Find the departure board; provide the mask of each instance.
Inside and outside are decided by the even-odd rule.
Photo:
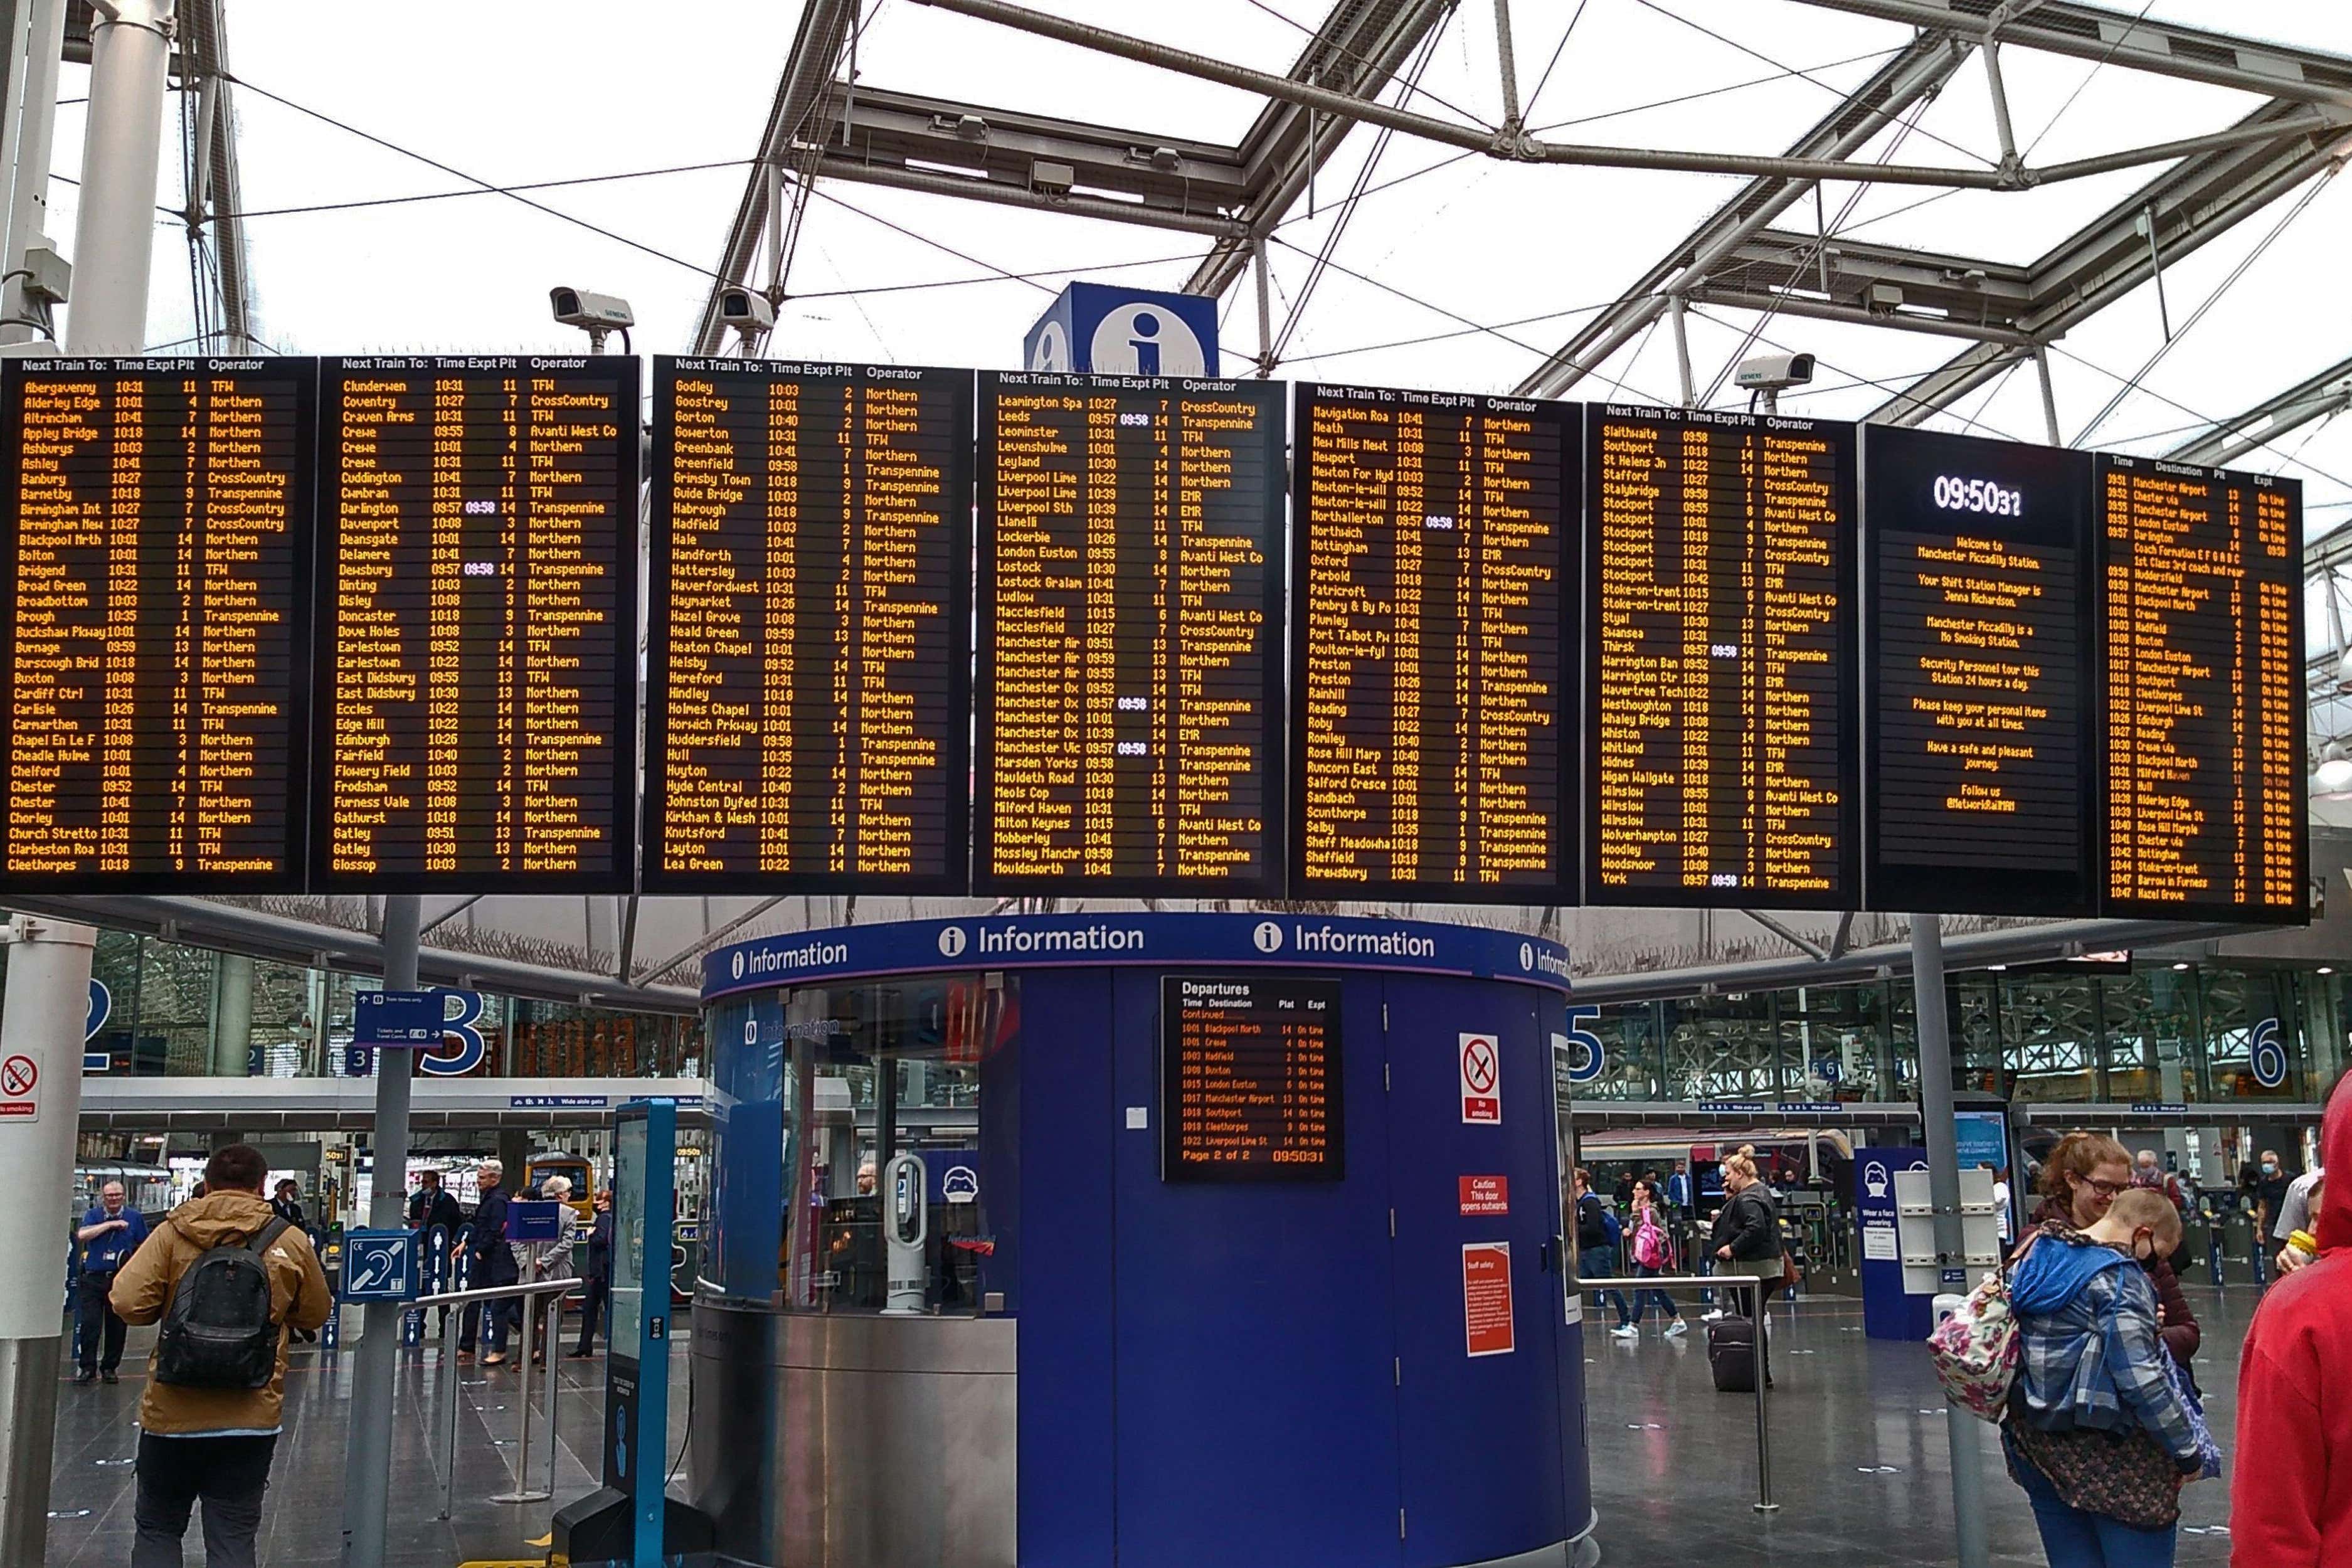
[[[646,889],[671,892],[867,890],[955,893],[968,889],[968,681],[972,372],[726,359],[656,359],[648,672]]]
[[[1162,1178],[1172,1183],[1338,1181],[1345,1177],[1342,1052],[1339,1023],[1341,987],[1337,981],[1248,974],[1163,976],[1160,1025]]]
[[[7,698],[0,711],[8,809],[0,830],[0,887],[50,891],[268,891],[302,885],[316,363],[307,359],[9,359],[0,378],[0,437],[14,476],[5,486],[5,568],[0,573]]]
[[[1852,909],[1857,894],[1858,726],[1853,592],[1854,430],[1845,424],[1741,414],[1594,405],[1587,410],[1586,897],[1588,903]]]
[[[980,890],[1264,896],[1279,892],[1283,866],[1283,547],[1285,418],[1280,387],[1273,383],[985,372],[981,378],[975,883]]]
[[[1292,692],[1301,712],[1292,729],[1290,887],[1294,893],[1476,900],[1572,901],[1575,817],[1568,807],[1576,694],[1573,619],[1580,429],[1576,405],[1523,399],[1300,383],[1295,390]]]
[[[1888,910],[2086,917],[2095,913],[2094,789],[2086,787],[2095,755],[2095,653],[2091,604],[2091,460],[2085,453],[1875,425],[1864,430],[1863,477],[1867,595],[1864,669],[1871,736],[1865,814],[1867,907]]]
[[[313,885],[378,891],[625,891],[634,885],[638,369],[633,357],[330,358],[321,369],[323,602],[319,626]]]
[[[2096,463],[2100,617],[2105,689],[2105,907],[2110,914],[2296,921],[2306,919],[2302,493],[2298,481],[2104,454]]]

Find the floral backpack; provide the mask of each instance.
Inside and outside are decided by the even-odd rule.
[[[2011,1301],[2008,1267],[1989,1274],[1958,1309],[1937,1323],[1926,1341],[1937,1375],[1950,1402],[1981,1419],[1997,1424],[2002,1420],[2021,1357],[2022,1341]],[[2021,1247],[2011,1264],[2027,1249]]]

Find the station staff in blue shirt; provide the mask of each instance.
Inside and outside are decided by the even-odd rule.
[[[109,1296],[118,1270],[127,1262],[149,1233],[142,1214],[127,1207],[124,1185],[111,1181],[102,1185],[100,1203],[86,1213],[75,1237],[82,1253],[77,1299],[78,1384],[89,1384],[102,1376],[107,1384],[116,1384],[128,1325],[112,1309]]]

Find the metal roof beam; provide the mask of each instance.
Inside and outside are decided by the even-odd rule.
[[[1375,99],[1385,90],[1415,48],[1453,9],[1453,0],[1339,0],[1288,73],[1291,80],[1341,88],[1358,98]],[[1315,174],[1331,159],[1355,122],[1277,99],[1270,102],[1243,139],[1240,150],[1252,188],[1242,213],[1253,233],[1266,234],[1299,202]],[[1219,296],[1246,270],[1253,253],[1247,237],[1222,241],[1202,259],[1184,287],[1187,293]]]
[[[2210,467],[2226,466],[2258,447],[2308,424],[2352,406],[2352,358],[2347,358],[2297,384],[2173,447],[2166,456],[2175,461]]]
[[[2027,7],[1985,0],[1801,0],[1818,7],[1875,17],[1974,39],[1983,38],[1996,12],[2017,11],[1999,22],[1997,37],[2003,47],[2025,47],[2261,94],[2267,98],[2352,106],[2352,58],[2294,46],[2260,42],[2101,7],[2053,0]]]
[[[751,169],[698,327],[692,353],[708,355],[718,352],[726,334],[719,312],[720,296],[726,289],[746,283],[767,222],[772,169],[787,165],[814,109],[820,104],[845,47],[858,11],[858,0],[806,0],[761,142],[758,161]]]
[[[1239,232],[1241,226],[1227,215],[1248,199],[1250,188],[1239,148],[858,86],[829,85],[818,110],[818,175],[1221,236]]]
[[[1619,300],[1580,329],[1561,349],[1519,382],[1516,391],[1521,395],[1560,396],[1641,333],[1663,313],[1674,287],[1681,278],[1704,276],[1746,240],[1759,233],[1813,188],[1813,181],[1759,177],[1641,278]],[[1947,37],[1923,36],[1906,47],[1789,148],[1791,157],[1845,158],[1858,151],[1920,100],[1937,93],[1972,52],[1972,47]]]
[[[1739,243],[1693,286],[1690,297],[1700,300],[1717,291],[1803,298],[1880,317],[1900,310],[1934,311],[1950,323],[2007,328],[2027,313],[2032,304],[2032,280],[2027,268],[1972,258],[1846,239],[1832,239],[1826,247],[1813,235],[1768,229]]]
[[[2142,220],[2153,216],[2157,250],[2168,266],[2208,244],[2294,188],[2352,148],[2352,130],[2339,128],[2327,132],[2291,130],[2283,139],[2229,146],[2181,160],[2030,265],[2034,308],[2016,324],[2041,342],[2052,341],[2149,280],[2157,266]],[[1866,416],[1866,422],[1909,426],[1923,423],[1952,401],[1988,383],[2011,363],[2013,354],[1980,344],[1921,378]],[[2295,128],[2307,121],[2307,110],[2295,104],[2273,101],[2243,118],[2241,127],[2277,124]]]

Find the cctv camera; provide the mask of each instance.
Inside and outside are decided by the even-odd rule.
[[[625,299],[567,287],[557,287],[549,291],[553,316],[559,322],[595,332],[629,329],[635,325],[634,310]]]
[[[775,325],[775,307],[763,294],[743,288],[730,288],[720,292],[719,313],[722,323],[747,333],[764,331]]]
[[[1736,384],[1743,388],[1760,391],[1776,391],[1810,383],[1814,376],[1815,356],[1810,353],[1761,355],[1743,361],[1736,372]]]

